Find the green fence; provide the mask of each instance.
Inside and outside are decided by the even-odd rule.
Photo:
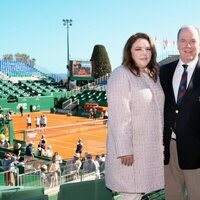
[[[24,186],[40,186],[41,184],[41,180],[40,182],[41,178],[41,175],[39,174],[26,174],[28,175],[23,175],[22,178],[19,179],[19,182]]]
[[[18,113],[19,111],[20,105],[23,105],[24,109],[24,112],[29,112],[40,111],[50,110],[50,108],[54,107],[54,97],[52,96],[41,96],[39,97],[19,97],[17,102],[7,102],[7,99],[1,99],[1,106],[4,108],[10,108],[8,109],[14,112],[14,113]]]

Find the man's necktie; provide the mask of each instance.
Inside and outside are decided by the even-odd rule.
[[[179,105],[182,100],[182,99],[185,94],[187,87],[187,69],[188,65],[184,64],[182,65],[184,69],[181,79],[178,91],[177,101],[177,105]]]

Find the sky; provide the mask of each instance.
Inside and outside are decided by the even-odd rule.
[[[158,57],[163,55],[166,51],[170,51],[176,49],[174,44],[178,30],[181,26],[191,24],[200,28],[200,14],[199,10],[200,4],[199,0],[112,0],[0,0],[0,60],[6,54],[25,53],[36,59],[36,65],[53,73],[66,73],[67,53],[67,29],[63,24],[62,19],[72,19],[73,23],[69,28],[69,43],[70,59],[83,60],[90,60],[95,45],[100,44],[105,46],[113,69],[121,64],[124,45],[130,36],[137,32],[144,32],[148,34],[155,40],[157,49]],[[168,41],[168,45],[164,50],[163,45],[163,40]]]

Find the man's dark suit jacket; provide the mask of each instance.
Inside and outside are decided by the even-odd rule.
[[[178,60],[171,63],[160,67],[160,78],[161,84],[165,94],[164,122],[164,135],[165,157],[165,164],[169,164],[170,154],[169,147],[170,145],[172,130],[176,133],[176,139],[177,149],[178,155],[179,165],[181,169],[193,169],[200,168],[200,63],[199,59],[195,68],[186,92],[179,106],[176,103],[174,94],[173,89],[172,81],[176,66],[177,66]]]

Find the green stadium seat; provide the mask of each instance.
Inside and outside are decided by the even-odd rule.
[[[48,200],[48,195],[42,195],[38,196],[32,197],[30,198],[31,197],[20,199],[23,200]]]
[[[22,199],[26,200],[27,199],[27,200],[32,198],[40,196],[44,196],[44,188],[36,188],[32,187],[30,188],[24,188],[26,189],[20,188],[16,188],[18,189],[14,188],[14,189],[10,188],[10,190],[6,190],[0,191],[0,200],[22,200]],[[25,199],[23,198],[27,198],[26,199]]]
[[[104,179],[100,179],[98,180],[88,181],[76,183],[66,184],[60,186],[60,190],[58,194],[58,199],[56,200],[111,200],[113,199],[113,195],[111,191],[105,187],[105,181]]]

